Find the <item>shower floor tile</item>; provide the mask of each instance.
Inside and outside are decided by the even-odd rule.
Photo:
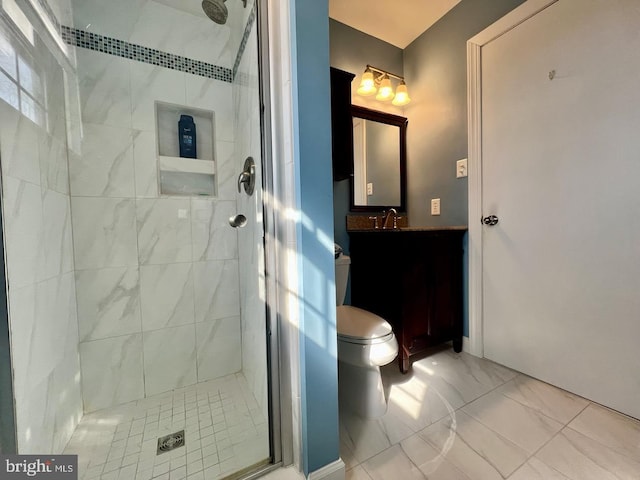
[[[241,373],[214,380],[175,390],[118,406],[86,414],[76,429],[64,453],[78,455],[79,478],[83,480],[128,480],[221,478],[269,458],[268,423]],[[178,432],[184,430],[185,445],[157,455],[158,438]]]

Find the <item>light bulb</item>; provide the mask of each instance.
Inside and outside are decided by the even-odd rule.
[[[388,101],[394,99],[394,94],[390,79],[386,73],[381,82],[376,99],[380,101]]]
[[[373,74],[369,68],[367,68],[364,73],[362,77],[360,85],[357,91],[358,94],[364,96],[370,96],[376,93],[377,90],[375,85],[374,78]]]
[[[406,85],[404,81],[401,81],[396,90],[395,98],[393,100],[392,104],[396,106],[403,106],[409,103],[411,100],[409,97]]]

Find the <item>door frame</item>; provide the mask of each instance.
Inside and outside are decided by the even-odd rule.
[[[480,220],[483,216],[482,207],[482,61],[482,48],[532,17],[560,0],[528,0],[472,38],[467,41],[467,94],[468,116],[468,166],[469,264],[469,341],[465,349],[468,353],[480,357],[484,357],[483,282],[483,226]]]

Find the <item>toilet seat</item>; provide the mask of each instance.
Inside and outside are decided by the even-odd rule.
[[[382,343],[389,341],[394,337],[391,325],[384,319],[368,311],[355,307],[354,306],[337,306],[337,328],[338,340],[343,342],[361,345],[366,345]]]

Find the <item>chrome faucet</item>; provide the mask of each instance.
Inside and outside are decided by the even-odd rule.
[[[397,229],[397,220],[398,214],[396,209],[394,208],[390,208],[387,212],[383,212],[383,217],[384,217],[382,225],[382,229],[387,229],[387,224],[390,216],[393,214],[393,220],[392,229]]]

